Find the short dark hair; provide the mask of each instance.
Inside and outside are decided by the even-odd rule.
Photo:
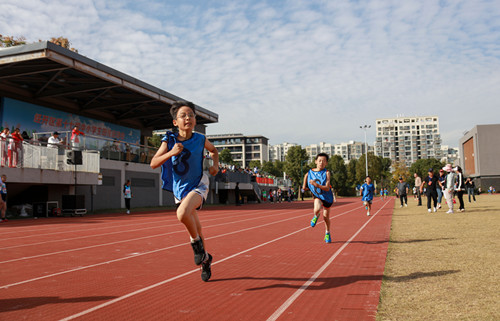
[[[329,159],[329,158],[328,154],[324,153],[321,153],[317,154],[317,155],[315,159],[316,160],[320,157],[325,157],[327,162]]]
[[[184,106],[188,107],[192,109],[193,113],[196,113],[195,106],[192,102],[180,100],[179,101],[175,101],[172,105],[170,109],[170,113],[173,119],[175,119],[177,118],[177,114],[179,109]]]

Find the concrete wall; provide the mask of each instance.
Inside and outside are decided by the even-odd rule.
[[[484,192],[490,186],[494,186],[498,190],[500,186],[500,162],[498,161],[500,158],[500,145],[498,141],[500,138],[500,124],[495,124],[493,125],[478,125],[466,133],[459,141],[459,151],[460,155],[464,155],[464,144],[472,138],[474,146],[473,147],[474,166],[475,166],[474,174],[464,172],[465,176],[470,176],[475,178],[475,183],[477,187],[482,187]],[[467,161],[466,157],[461,157],[460,161],[460,165],[464,170]]]

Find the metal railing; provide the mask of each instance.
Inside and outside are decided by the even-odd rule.
[[[63,171],[75,171],[75,165],[67,164],[67,149],[62,146],[57,148],[47,147],[47,143],[31,140],[26,140],[21,143],[11,145],[9,149],[8,142],[4,140],[0,140],[0,157],[1,165],[6,167],[21,168],[49,169]],[[76,170],[82,172],[99,173],[100,169],[100,162],[99,164],[100,155],[98,151],[89,151],[82,151],[82,165],[77,165]]]
[[[91,135],[80,135],[79,138],[80,142],[77,148],[71,144],[71,131],[60,131],[59,135],[68,148],[77,149],[89,152],[99,152],[100,158],[121,161],[139,163],[149,164],[158,149],[153,147],[137,144]],[[34,133],[34,140],[45,143],[52,134],[51,132],[42,132],[40,133]]]

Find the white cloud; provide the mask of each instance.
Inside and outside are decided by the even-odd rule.
[[[500,7],[492,1],[409,1],[401,2],[379,1],[337,1],[233,2],[219,6],[201,2],[129,1],[28,1],[4,0],[0,14],[0,28],[3,34],[23,35],[32,41],[62,35],[68,37],[80,53],[214,111],[220,115],[220,123],[208,126],[208,133],[230,133],[261,134],[270,138],[273,144],[289,141],[305,145],[322,141],[334,143],[351,140],[363,140],[360,124],[374,124],[376,118],[392,117],[397,114],[416,115],[439,115],[444,144],[456,146],[461,132],[476,125],[500,119],[500,32]],[[368,133],[370,142],[374,140],[374,132]]]

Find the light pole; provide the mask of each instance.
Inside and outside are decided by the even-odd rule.
[[[371,125],[363,125],[365,126],[360,126],[361,129],[364,129],[365,141],[365,160],[366,176],[368,176],[368,162],[367,157],[368,159],[367,141],[366,130],[369,128],[371,128]]]

